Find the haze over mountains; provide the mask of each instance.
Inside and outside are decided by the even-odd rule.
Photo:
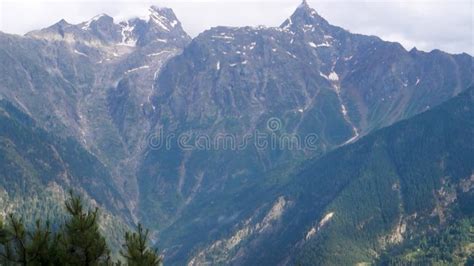
[[[427,53],[415,50],[407,51],[399,44],[384,41],[377,37],[354,34],[329,23],[304,1],[289,18],[277,27],[214,27],[191,40],[170,8],[150,7],[148,18],[118,22],[104,14],[76,26],[62,20],[50,27],[19,36],[0,33],[1,156],[2,160],[2,212],[39,195],[52,201],[45,190],[64,191],[71,187],[86,194],[90,200],[103,207],[123,225],[139,221],[157,231],[156,238],[169,264],[311,263],[318,259],[323,263],[372,262],[394,245],[404,243],[407,232],[427,232],[457,220],[472,217],[472,212],[454,209],[472,201],[473,146],[472,107],[473,58],[467,54],[451,55],[438,50]],[[241,149],[185,149],[175,141],[167,148],[158,149],[150,144],[151,137],[187,134],[192,141],[200,135],[210,136],[231,135],[239,139],[254,132],[289,134],[304,138],[314,134],[318,136],[316,149],[260,149],[253,144]],[[454,201],[443,198],[448,185],[458,190]],[[277,130],[268,127],[271,118],[279,122]],[[52,209],[49,201],[41,199],[41,208]],[[332,256],[353,247],[343,258]],[[440,220],[430,221],[431,210]],[[348,206],[355,201],[357,211]],[[25,216],[34,211],[26,208]]]

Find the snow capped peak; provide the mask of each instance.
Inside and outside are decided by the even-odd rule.
[[[186,45],[190,38],[183,29],[172,9],[164,7],[150,6],[145,18],[141,17],[132,17],[126,20],[115,23],[114,18],[106,14],[100,14],[86,21],[76,24],[70,24],[63,20],[45,29],[30,32],[28,35],[43,39],[50,39],[54,38],[64,40],[66,37],[69,42],[75,42],[79,41],[94,45],[99,42],[103,45],[120,45],[122,50],[130,48],[124,48],[123,46],[133,47],[138,46],[144,46],[153,43],[164,43],[169,42],[181,46]]]
[[[83,30],[86,30],[90,28],[92,24],[99,22],[100,23],[104,23],[102,22],[109,23],[113,23],[113,18],[106,14],[103,13],[98,15],[93,17],[93,18],[86,22],[84,24],[82,27]]]
[[[92,18],[88,21],[87,20],[86,24],[90,24],[89,25],[93,23],[99,21],[108,20],[112,20],[114,19],[106,14],[102,13],[102,14],[97,15]]]
[[[152,22],[158,26],[163,30],[168,31],[170,31],[178,25],[179,23],[172,9],[168,8],[155,6],[151,6],[149,9],[149,22]]]

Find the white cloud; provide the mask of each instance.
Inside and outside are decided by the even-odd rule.
[[[257,25],[278,26],[291,14],[300,1],[296,0],[211,0],[137,1],[105,1],[99,2],[91,0],[0,0],[0,30],[9,33],[23,34],[31,30],[49,26],[63,18],[72,23],[82,22],[100,13],[106,13],[119,20],[134,16],[143,16],[151,4],[172,7],[185,28],[192,37],[213,26],[236,26]],[[310,5],[331,23],[347,29],[353,32],[379,36],[387,40],[401,42],[408,50],[415,46],[422,50],[440,49],[455,53],[466,52],[474,54],[474,24],[473,20],[474,8],[471,0],[410,0],[309,0]]]

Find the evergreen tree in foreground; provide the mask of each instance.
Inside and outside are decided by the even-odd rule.
[[[28,231],[21,219],[17,219],[13,214],[8,215],[4,224],[0,218],[0,265],[81,265],[87,266],[98,265],[121,265],[121,262],[113,263],[110,258],[110,252],[105,239],[101,234],[99,228],[99,212],[97,208],[93,210],[85,210],[82,199],[70,192],[70,198],[66,200],[65,206],[69,216],[58,232],[53,232],[48,222],[43,226],[40,220],[36,222],[34,230]],[[124,257],[126,265],[155,266],[162,264],[162,258],[157,251],[148,247],[149,237],[149,232],[140,225],[135,233],[126,232],[123,250],[119,252]]]
[[[61,255],[64,256],[63,260],[74,265],[84,265],[86,266],[107,264],[110,260],[110,252],[107,246],[106,241],[99,231],[98,216],[98,209],[86,211],[84,209],[83,203],[80,197],[70,192],[70,197],[65,204],[67,211],[72,217],[65,223],[62,234],[59,238],[60,240]]]
[[[143,227],[139,224],[136,232],[132,233],[127,232],[125,236],[125,243],[123,246],[124,250],[121,251],[121,255],[125,258],[128,265],[133,266],[150,265],[157,266],[162,264],[162,258],[157,251],[148,247],[149,235],[149,231],[143,229]]]
[[[4,226],[0,221],[0,265],[57,265],[61,262],[58,259],[58,246],[57,237],[55,237],[50,229],[49,223],[42,227],[40,220],[35,223],[35,230],[32,232],[27,232],[23,223],[22,220],[16,218],[14,215],[10,214],[7,219],[8,224]]]

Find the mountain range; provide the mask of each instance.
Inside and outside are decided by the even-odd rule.
[[[374,262],[384,254],[395,255],[395,248],[461,220],[473,217],[468,207],[472,201],[473,147],[472,103],[473,59],[469,54],[451,55],[438,50],[423,52],[414,48],[408,51],[399,44],[382,40],[378,37],[356,34],[330,24],[304,1],[291,16],[278,27],[214,27],[191,39],[171,9],[152,6],[145,18],[134,18],[118,23],[105,13],[75,26],[63,20],[47,28],[33,31],[23,36],[0,33],[0,114],[1,198],[3,213],[22,205],[20,213],[36,217],[43,215],[30,206],[32,201],[52,217],[61,210],[53,202],[70,188],[80,191],[94,204],[105,207],[106,228],[120,230],[139,221],[156,232],[154,236],[168,264],[334,264]],[[229,135],[239,141],[260,133],[269,136],[318,137],[312,147],[263,149],[252,143],[240,149],[230,148],[204,149],[194,146],[188,149],[175,140],[165,147],[154,145],[170,136],[186,136],[187,141],[197,143],[200,135],[214,140]]]
[[[392,252],[395,246],[399,248],[420,237],[439,234],[442,229],[463,219],[471,220],[466,243],[461,243],[456,251],[466,258],[473,255],[472,245],[474,238],[473,230],[474,146],[473,140],[474,134],[474,87],[469,90],[431,110],[368,135],[357,142],[331,152],[320,159],[307,161],[290,175],[292,182],[286,186],[275,191],[272,203],[246,221],[238,225],[233,232],[213,243],[193,258],[192,265],[210,264],[263,265],[288,264],[293,265],[354,265],[362,263],[372,263],[385,252]],[[407,259],[404,263],[427,264],[422,252],[414,261]],[[260,194],[250,196],[249,201],[259,201]],[[455,265],[465,261],[458,261],[444,261]]]

